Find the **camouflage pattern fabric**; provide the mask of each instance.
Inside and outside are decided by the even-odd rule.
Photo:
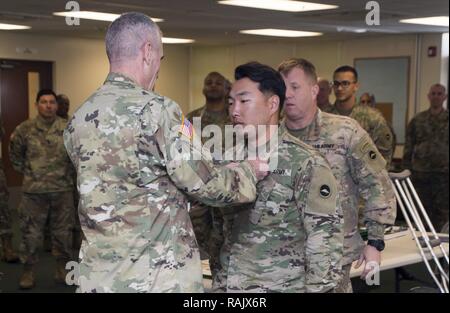
[[[0,157],[0,236],[7,235],[12,235],[11,226],[11,220],[9,206],[8,204],[9,194],[7,187],[5,174],[3,168],[3,163]]]
[[[418,172],[434,172],[449,173],[449,111],[443,110],[439,115],[432,115],[429,109],[416,115],[409,123],[407,127],[403,160],[403,167]]]
[[[41,193],[60,192],[73,190],[73,167],[68,156],[63,143],[63,132],[68,122],[57,116],[53,122],[48,122],[39,115],[35,118],[24,122],[17,126],[11,136],[10,147],[10,159],[14,169],[24,175],[22,191],[26,193]]]
[[[347,264],[342,267],[342,279],[338,285],[335,289],[336,294],[337,293],[353,293],[353,290],[350,277],[350,273],[352,265],[353,264]]]
[[[291,134],[319,151],[328,161],[338,182],[339,191],[344,217],[344,256],[343,265],[349,264],[358,259],[363,250],[364,244],[359,232],[358,223],[358,201],[361,196],[365,200],[364,217],[364,222],[368,230],[368,239],[384,239],[384,225],[394,225],[396,214],[396,202],[392,185],[385,167],[386,162],[380,154],[369,136],[356,121],[350,118],[318,111],[315,118],[309,126],[300,130],[288,130]]]
[[[138,87],[131,79],[116,73],[110,73],[105,82],[75,113],[64,134],[66,147],[77,171],[78,188],[80,195],[79,211],[81,226],[85,237],[80,250],[80,267],[79,292],[203,292],[201,265],[198,249],[187,209],[187,194],[209,205],[221,206],[254,201],[256,197],[256,176],[250,164],[244,160],[237,168],[214,167],[208,150],[194,151],[201,154],[201,160],[195,160],[190,153],[198,139],[176,103],[169,99]]]
[[[209,256],[209,263],[213,277],[217,271],[215,267],[219,266],[219,260],[220,248],[223,242],[221,209],[214,210],[198,201],[192,201],[190,215],[195,235],[200,249],[201,255]],[[222,131],[222,140],[224,144],[225,125],[231,124],[227,108],[229,107],[227,103],[224,111],[214,112],[207,110],[206,106],[201,107],[188,113],[186,117],[192,124],[194,116],[200,118],[202,128],[197,130],[200,133],[206,126],[213,125],[217,125]],[[212,137],[212,135],[209,137],[201,137],[202,143],[204,143]],[[218,153],[223,153],[223,151],[218,151]],[[215,216],[216,221],[212,221]],[[210,152],[214,155],[214,151]]]
[[[48,216],[50,216],[49,223],[52,239],[52,254],[58,259],[66,261],[72,259],[72,230],[74,222],[73,217],[74,206],[73,205],[73,194],[71,190],[67,192],[43,193],[36,194],[24,193],[19,208],[19,219],[22,236],[21,253],[22,261],[26,264],[34,264],[38,262],[38,247],[42,245],[44,229]]]
[[[432,115],[429,109],[416,115],[410,122],[407,127],[404,153],[403,160],[403,167],[412,170],[412,175],[411,179],[428,214],[434,227],[438,230],[448,221],[449,215],[449,196],[448,192],[449,184],[449,113],[446,109],[436,115]]]
[[[326,105],[321,108],[320,107],[321,111],[325,112],[332,113],[334,109],[334,105],[330,104],[332,103],[327,103]]]
[[[11,223],[10,212],[8,204],[9,194],[7,186],[6,178],[3,165],[1,147],[1,141],[0,144],[0,236],[7,235],[12,235],[11,227]],[[3,137],[4,131],[3,124],[0,118],[0,142]]]
[[[386,161],[386,169],[389,169],[394,151],[394,145],[393,147],[394,138],[391,129],[380,111],[366,105],[355,105],[350,112],[340,112],[335,105],[329,113],[348,116],[356,120],[360,125],[370,136],[370,137],[375,144],[378,150]]]
[[[326,160],[310,147],[283,131],[279,134],[278,159],[277,168],[257,185],[258,196],[254,204],[236,209],[231,232],[225,233],[225,243],[222,249],[221,257],[222,269],[214,284],[215,291],[239,292],[325,292],[332,291],[341,278],[341,267],[343,243],[343,229],[342,213],[339,203],[336,182]]]
[[[449,177],[448,173],[432,172],[417,172],[413,171],[411,178],[413,185],[416,190],[421,201],[436,231],[439,231],[449,219]]]

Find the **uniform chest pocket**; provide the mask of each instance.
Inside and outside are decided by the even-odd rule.
[[[281,181],[269,176],[266,180],[263,181],[258,189],[258,197],[253,208],[249,211],[249,222],[255,225],[266,226],[274,225],[273,226],[282,224],[288,221],[289,217],[287,214],[289,210],[288,209],[293,203],[293,192],[291,188],[289,188]]]
[[[419,143],[429,141],[430,137],[434,136],[433,135],[430,127],[423,127],[416,130],[417,142]]]

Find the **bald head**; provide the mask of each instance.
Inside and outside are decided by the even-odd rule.
[[[131,59],[135,58],[139,55],[139,51],[146,42],[150,42],[155,46],[159,44],[161,39],[161,33],[159,27],[145,14],[135,12],[123,13],[119,18],[118,18],[112,22],[108,28],[105,40],[106,44],[106,50],[108,58],[111,64],[126,62]]]

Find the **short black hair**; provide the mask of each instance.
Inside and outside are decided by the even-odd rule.
[[[345,65],[337,68],[334,72],[333,77],[336,73],[345,72],[352,72],[355,78],[356,83],[358,80],[358,74],[355,68],[351,66],[347,65]]]
[[[284,81],[280,73],[271,67],[257,62],[250,62],[245,64],[239,65],[235,70],[234,76],[235,80],[239,80],[244,78],[248,78],[252,81],[258,83],[258,89],[263,93],[272,93],[278,96],[280,100],[279,111],[281,111],[285,100],[286,88]]]
[[[41,89],[37,94],[36,99],[36,103],[38,103],[40,99],[43,95],[53,95],[56,101],[57,97],[57,96],[55,92],[51,89]]]

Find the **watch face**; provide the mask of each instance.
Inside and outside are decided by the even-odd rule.
[[[368,243],[368,245],[370,245],[377,249],[379,251],[380,251],[384,250],[385,246],[385,244],[383,240],[369,240]]]

